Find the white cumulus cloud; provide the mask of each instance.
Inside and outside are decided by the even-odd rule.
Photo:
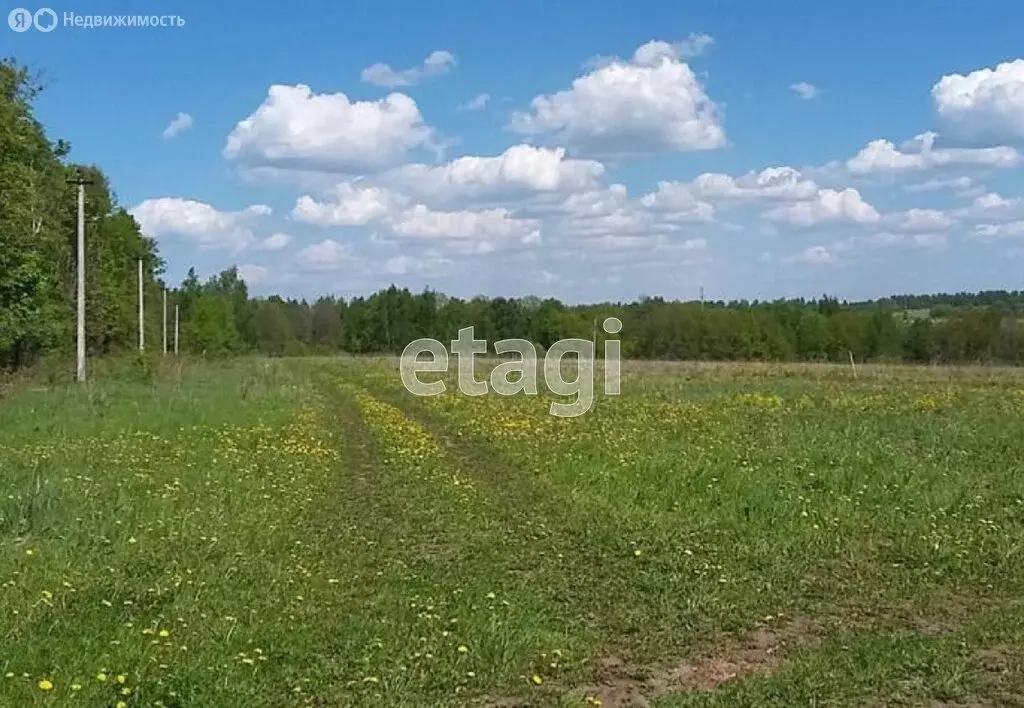
[[[483,110],[487,105],[491,98],[489,94],[485,93],[480,93],[465,103],[459,106],[459,110],[468,111],[474,111]]]
[[[1000,238],[1019,237],[1024,236],[1024,221],[1014,221],[1000,224],[981,224],[976,227],[976,235],[985,238]]]
[[[792,167],[767,167],[759,172],[751,171],[737,178],[722,173],[704,173],[695,178],[691,187],[701,198],[710,201],[728,201],[747,202],[770,201],[792,201],[813,199],[818,196],[819,188],[816,183],[803,177],[799,171]]]
[[[906,185],[902,188],[908,192],[913,193],[932,192],[950,190],[958,193],[967,192],[975,188],[974,182],[972,178],[967,176],[961,176],[947,179],[937,178],[932,178],[922,183]]]
[[[785,259],[786,262],[812,264],[825,264],[837,262],[837,256],[826,247],[821,245],[807,247],[801,252]]]
[[[993,209],[1011,206],[1012,200],[1003,197],[997,193],[993,192],[978,196],[973,202],[973,205],[981,210]]]
[[[307,195],[301,196],[297,201],[291,213],[292,218],[302,222],[322,226],[362,226],[383,218],[406,200],[380,187],[361,187],[347,182],[339,184],[335,187],[330,201],[320,202]]]
[[[687,38],[675,44],[679,58],[686,59],[694,58],[701,55],[714,43],[714,39],[710,35],[702,33],[691,33]]]
[[[296,259],[302,269],[312,271],[334,271],[353,264],[354,256],[350,247],[333,240],[329,239],[306,247],[297,254]]]
[[[658,184],[656,191],[643,196],[640,200],[640,205],[647,209],[664,214],[669,215],[671,219],[686,221],[709,222],[714,220],[715,212],[714,208],[710,203],[700,200],[690,184],[675,182],[663,181]]]
[[[228,138],[224,153],[225,157],[243,162],[252,167],[270,167],[360,173],[384,169],[402,161],[409,152],[418,148],[433,147],[433,130],[426,125],[414,100],[407,95],[394,93],[376,101],[351,101],[344,93],[314,94],[308,85],[276,85],[270,87],[267,98],[251,115],[237,124]]]
[[[955,218],[971,221],[998,222],[1005,222],[1024,218],[1024,197],[1005,197],[995,192],[991,192],[975,197],[969,206],[951,212]]]
[[[870,248],[912,247],[934,249],[940,249],[945,247],[948,239],[944,233],[930,232],[900,233],[901,232],[884,231],[859,239],[860,243]]]
[[[722,147],[726,144],[725,132],[721,125],[718,107],[708,96],[699,80],[684,60],[680,46],[653,40],[639,47],[631,60],[614,60],[574,80],[570,88],[557,93],[534,97],[529,112],[516,112],[510,122],[510,129],[525,134],[546,134],[582,152],[598,155],[622,155],[641,154],[665,150],[674,151],[704,150]]]
[[[798,226],[814,226],[822,223],[847,221],[856,223],[867,224],[879,221],[880,216],[873,206],[864,201],[859,192],[851,187],[841,190],[821,189],[815,199],[778,207],[764,213],[764,218],[773,221],[785,222]]]
[[[552,149],[522,144],[513,146],[496,156],[463,156],[442,165],[409,164],[381,176],[382,182],[425,199],[449,200],[474,198],[478,199],[508,197],[531,193],[579,191],[595,187],[603,176],[606,168],[598,161],[567,158],[565,148]]]
[[[933,147],[938,134],[928,132],[920,135],[898,148],[890,141],[883,139],[873,140],[845,164],[849,172],[855,175],[863,175],[923,171],[942,167],[967,166],[998,168],[1017,167],[1023,159],[1016,149],[1006,146],[979,148],[939,148]]]
[[[170,122],[161,135],[166,139],[170,139],[190,129],[194,123],[193,117],[187,113],[179,112]]]
[[[387,272],[398,275],[411,274],[431,274],[441,272],[455,263],[450,259],[442,256],[433,249],[421,256],[413,256],[404,254],[390,258],[385,262],[384,267]]]
[[[932,87],[931,94],[938,115],[947,122],[952,130],[968,137],[1010,141],[1024,139],[1024,58],[998,64],[994,69],[984,68],[964,75],[952,74],[944,76]]]
[[[388,223],[393,233],[406,238],[443,241],[467,251],[481,253],[493,251],[500,244],[511,243],[530,244],[540,242],[540,224],[536,220],[516,218],[506,209],[500,208],[477,211],[434,211],[420,204],[392,216]],[[466,244],[461,246],[454,242]]]
[[[403,70],[396,70],[386,63],[378,63],[364,69],[361,73],[361,80],[367,83],[388,88],[412,86],[427,78],[439,76],[448,73],[456,64],[456,58],[452,53],[445,50],[437,50],[428,55],[422,65]]]
[[[696,201],[690,193],[671,186],[639,199],[630,199],[625,185],[617,184],[606,188],[568,196],[558,209],[562,215],[551,230],[558,235],[582,240],[606,249],[635,249],[668,244],[670,238],[691,233],[693,229],[713,220],[713,209],[707,204]]]
[[[171,237],[182,237],[192,241],[205,248],[217,248],[240,251],[251,245],[255,240],[251,227],[254,222],[272,213],[271,207],[263,205],[254,205],[237,212],[223,212],[208,204],[199,201],[176,198],[159,198],[146,200],[133,207],[130,212],[146,235],[156,238]]]
[[[887,222],[900,229],[911,231],[940,231],[952,227],[956,222],[947,214],[939,210],[931,209],[912,208],[886,217]]]
[[[259,247],[264,250],[275,251],[285,248],[291,243],[292,237],[286,233],[274,233],[260,242]]]

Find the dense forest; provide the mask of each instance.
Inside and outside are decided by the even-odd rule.
[[[343,351],[354,353],[400,352],[409,341],[421,337],[453,340],[459,328],[472,325],[478,339],[528,338],[542,349],[563,337],[602,338],[601,320],[613,315],[623,320],[622,354],[638,358],[733,360],[846,360],[851,354],[859,360],[901,360],[917,362],[985,362],[1024,363],[1024,293],[1003,291],[892,297],[876,301],[848,303],[829,297],[768,302],[675,302],[656,297],[635,302],[569,306],[553,299],[453,298],[431,291],[416,293],[394,287],[348,301],[327,296],[312,303],[276,297],[254,298],[234,267],[203,281],[192,270],[180,285],[167,284],[156,242],[141,233],[138,224],[117,200],[99,167],[72,163],[69,143],[51,140],[33,114],[33,102],[40,89],[32,74],[12,60],[0,61],[0,369],[16,369],[50,357],[70,357],[74,351],[76,189],[68,180],[81,171],[91,180],[86,193],[87,351],[94,357],[133,349],[137,342],[137,260],[143,259],[147,309],[145,341],[161,346],[161,296],[166,286],[170,302],[180,307],[182,352],[211,356],[256,352],[280,356]]]

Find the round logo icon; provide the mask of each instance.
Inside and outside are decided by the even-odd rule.
[[[33,18],[33,22],[36,29],[41,32],[49,32],[55,29],[57,25],[57,15],[55,11],[49,8],[44,7],[36,11]]]
[[[24,32],[33,26],[33,15],[29,10],[22,8],[16,8],[10,11],[8,18],[8,23],[11,29],[17,32]]]

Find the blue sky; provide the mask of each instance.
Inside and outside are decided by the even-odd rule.
[[[184,27],[58,27],[50,33],[2,31],[3,53],[43,71],[48,85],[37,110],[52,136],[71,140],[74,159],[103,166],[121,201],[160,244],[174,282],[192,265],[204,275],[238,263],[256,293],[360,295],[393,282],[419,290],[426,285],[458,295],[551,295],[572,301],[634,298],[641,294],[690,299],[703,287],[712,299],[831,295],[852,299],[901,292],[1024,287],[1024,59],[1019,34],[1024,8],[1013,3],[703,3],[549,2],[531,2],[311,3],[282,11],[279,3],[148,3],[147,13],[182,16]],[[95,2],[53,6],[59,15],[134,15],[138,4]]]

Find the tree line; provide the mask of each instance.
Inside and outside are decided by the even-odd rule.
[[[456,339],[460,328],[472,326],[476,338],[493,342],[514,337],[530,340],[541,352],[562,338],[595,340],[599,353],[607,337],[619,339],[623,356],[647,359],[794,361],[846,361],[851,354],[859,361],[875,360],[929,363],[1024,363],[1024,320],[983,304],[955,307],[947,318],[911,312],[880,303],[867,309],[826,296],[818,299],[763,302],[682,302],[644,297],[635,302],[567,305],[555,299],[487,297],[460,299],[427,289],[419,294],[393,285],[368,296],[349,299],[322,297],[313,302],[276,297],[252,299],[234,267],[201,284],[192,272],[174,296],[181,299],[187,324],[183,340],[189,352],[217,355],[256,352],[277,356],[346,352],[359,354],[400,353],[411,340],[427,337],[446,342]],[[616,317],[624,324],[620,333],[608,336],[602,326],[606,317]],[[1005,297],[1023,299],[1024,294],[1013,292]]]
[[[45,355],[73,350],[75,323],[77,188],[68,182],[78,171],[91,182],[86,188],[86,272],[88,349],[96,355],[120,350],[137,336],[135,314],[137,261],[142,260],[151,298],[159,295],[164,264],[154,241],[142,235],[137,223],[117,201],[103,172],[95,166],[73,164],[67,158],[71,146],[63,140],[51,141],[31,109],[41,87],[29,70],[8,59],[0,62],[0,368],[12,369],[32,363]]]
[[[649,359],[807,361],[883,360],[917,362],[979,362],[1024,363],[1024,293],[1017,291],[896,296],[873,301],[845,303],[833,297],[776,301],[680,302],[645,296],[633,302],[568,305],[551,298],[457,298],[429,290],[417,293],[393,285],[368,296],[348,299],[323,297],[313,302],[277,297],[253,297],[235,267],[203,280],[192,269],[181,284],[172,286],[164,281],[165,265],[156,246],[116,198],[102,169],[69,161],[70,145],[62,140],[52,141],[32,112],[40,82],[12,59],[0,61],[0,369],[15,369],[48,358],[74,354],[76,198],[70,178],[80,171],[92,182],[86,188],[86,347],[91,357],[133,350],[137,344],[137,260],[143,260],[146,309],[146,342],[158,347],[162,337],[161,297],[166,287],[170,303],[179,307],[182,352],[217,357],[253,352],[277,356],[332,353],[400,353],[410,341],[423,337],[452,341],[462,327],[472,326],[476,337],[490,342],[510,338],[529,339],[542,351],[561,338],[594,339],[602,352],[603,319],[614,316],[624,323],[619,338],[624,356]]]

